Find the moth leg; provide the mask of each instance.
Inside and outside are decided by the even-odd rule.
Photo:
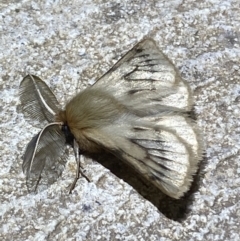
[[[85,159],[84,158],[84,156],[79,154],[80,158],[79,171],[82,177],[83,176],[89,183],[90,181],[90,179],[85,175],[81,169],[82,168],[81,165],[81,160]]]
[[[73,148],[74,152],[77,165],[76,171],[76,175],[74,180],[72,184],[71,185],[69,193],[70,195],[72,192],[72,191],[74,188],[78,179],[79,179],[79,173],[84,177],[85,177],[88,182],[90,182],[89,178],[82,172],[81,167],[81,162],[80,157],[83,158],[83,157],[84,156],[80,155],[78,143],[77,143],[74,138]]]

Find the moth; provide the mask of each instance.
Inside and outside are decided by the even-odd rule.
[[[142,176],[151,182],[161,191],[173,198],[178,199],[188,191],[202,156],[202,143],[198,128],[195,122],[189,115],[193,105],[193,98],[189,85],[182,78],[172,63],[158,48],[153,39],[144,39],[136,45],[128,52],[106,73],[91,86],[82,91],[70,100],[63,109],[50,89],[39,77],[32,75],[27,75],[20,84],[20,97],[22,109],[25,116],[37,121],[42,125],[46,123],[41,130],[29,143],[23,156],[23,170],[26,175],[26,181],[29,192],[33,192],[44,189],[55,182],[62,172],[67,159],[65,152],[66,144],[70,145],[73,149],[75,154],[77,165],[76,177],[70,190],[74,188],[80,174],[84,175],[81,170],[80,157],[89,153],[98,153],[105,151],[115,155],[119,161],[123,161],[136,170]]]

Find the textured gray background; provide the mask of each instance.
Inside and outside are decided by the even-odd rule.
[[[125,1],[74,0],[70,1],[52,0],[2,0],[0,4],[0,127],[0,240],[160,240],[227,240],[236,241],[240,240],[240,163],[240,130],[239,126],[240,100],[240,31],[240,0],[215,0]],[[24,176],[21,169],[21,156],[27,143],[38,130],[25,120],[19,110],[18,87],[21,80],[28,73],[37,75],[46,81],[62,104],[81,89],[91,84],[114,64],[118,58],[146,35],[154,38],[162,51],[173,61],[183,77],[188,81],[194,92],[198,122],[204,135],[206,150],[206,166],[188,214],[182,222],[173,221],[160,213],[156,207],[141,196],[129,185],[112,174],[108,170],[92,160],[86,160],[84,166],[91,183],[81,177],[72,195],[67,194],[69,186],[74,176],[74,158],[70,154],[68,165],[59,180],[46,191],[33,196],[27,193]]]

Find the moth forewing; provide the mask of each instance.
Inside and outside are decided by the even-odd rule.
[[[199,161],[194,154],[190,145],[174,131],[175,125],[169,128],[164,125],[158,125],[156,119],[147,121],[143,118],[139,120],[128,114],[129,115],[124,115],[120,122],[113,123],[100,129],[86,133],[87,139],[100,145],[108,151],[114,154],[119,158],[126,162],[151,182],[162,191],[173,198],[180,198],[189,188],[192,179],[192,175],[196,170],[196,166]]]
[[[54,121],[56,113],[60,110],[60,106],[55,96],[45,82],[42,81],[39,77],[32,75],[28,75],[21,81],[19,90],[21,105],[22,109],[25,116],[33,120],[37,120],[41,123],[49,123]]]
[[[92,86],[95,87],[100,87],[109,89],[114,97],[119,98],[130,95],[134,101],[136,93],[138,99],[154,103],[151,104],[161,104],[165,106],[170,106],[175,108],[179,108],[187,110],[191,109],[192,105],[192,97],[190,89],[188,85],[180,76],[180,75],[170,60],[161,52],[152,39],[145,39],[136,45],[128,52],[105,74]],[[150,98],[156,95],[153,93],[158,93],[158,97],[161,97],[162,101],[154,101],[155,98]],[[153,110],[154,106],[152,106]]]

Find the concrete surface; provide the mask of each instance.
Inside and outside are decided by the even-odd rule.
[[[70,1],[52,0],[17,0],[4,1],[0,3],[0,124],[0,240],[142,240],[160,241],[175,240],[222,240],[236,241],[240,240],[240,110],[240,4],[238,0],[213,0],[127,1],[74,0]],[[194,91],[196,115],[204,136],[206,149],[205,169],[187,207],[188,211],[182,221],[174,221],[171,215],[164,214],[164,204],[157,207],[145,199],[127,183],[113,175],[108,169],[89,159],[85,160],[84,167],[91,183],[87,182],[84,178],[80,178],[72,195],[68,195],[68,189],[74,176],[75,165],[73,155],[69,155],[69,161],[63,174],[56,183],[47,190],[35,195],[27,193],[24,175],[21,168],[21,157],[28,142],[38,130],[27,121],[20,112],[18,94],[18,86],[23,77],[29,73],[37,75],[46,81],[62,104],[81,89],[91,84],[106,71],[127,51],[136,43],[147,35],[155,39],[160,48],[174,63]],[[164,202],[171,209],[171,201]]]

